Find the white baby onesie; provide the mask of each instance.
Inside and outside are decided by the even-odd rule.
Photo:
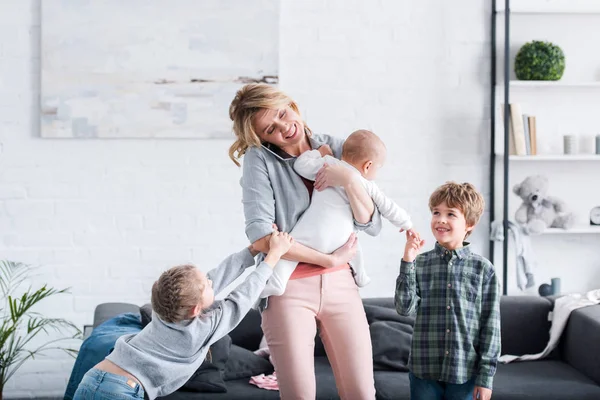
[[[299,243],[326,254],[331,253],[346,243],[351,233],[355,231],[353,215],[349,200],[344,189],[340,187],[331,187],[321,191],[314,190],[310,205],[297,222],[289,234]],[[294,166],[295,171],[300,175],[309,180],[314,181],[319,170],[325,163],[332,165],[337,164],[345,166],[360,176],[360,180],[383,217],[387,219],[397,227],[407,230],[412,227],[412,223],[407,212],[390,199],[380,190],[376,184],[363,178],[354,166],[330,156],[322,157],[318,150],[306,151],[296,159]],[[261,295],[262,298],[274,295],[280,295],[284,293],[288,280],[299,262],[281,259],[275,267],[273,273]],[[370,279],[367,275],[363,263],[360,247],[350,264],[353,270],[356,283],[360,287],[364,286],[369,283]]]

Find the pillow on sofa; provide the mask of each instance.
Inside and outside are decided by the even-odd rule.
[[[227,392],[227,388],[223,378],[223,371],[230,355],[231,339],[228,335],[215,342],[210,348],[210,356],[207,355],[207,358],[181,389],[185,391],[202,392],[223,393]]]
[[[409,372],[408,361],[411,347],[412,327],[405,324],[393,321],[379,321],[370,325],[370,330],[373,348],[373,362],[374,370],[391,370],[405,372]]]
[[[224,381],[246,378],[262,374],[271,374],[274,369],[271,363],[267,359],[263,358],[244,348],[236,345],[231,345],[231,348],[229,358],[226,363],[223,375]]]
[[[141,322],[142,328],[149,324],[152,319],[152,308],[150,303],[148,303],[140,307]]]
[[[387,307],[372,305],[365,305],[365,309],[369,325],[373,350],[373,362],[374,370],[391,370],[404,372],[408,372],[408,360],[410,351],[413,329],[414,318],[399,316],[395,310]]]

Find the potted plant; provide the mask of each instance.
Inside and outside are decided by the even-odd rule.
[[[553,81],[561,79],[565,68],[565,55],[561,48],[554,44],[549,42],[539,41],[534,41],[524,44],[518,51],[515,58],[515,73],[518,80],[530,80]]]
[[[60,346],[58,342],[82,337],[81,332],[73,323],[61,318],[47,318],[33,310],[34,306],[49,297],[59,294],[67,293],[68,289],[59,290],[45,285],[37,289],[24,285],[31,268],[28,264],[11,261],[0,261],[0,294],[2,298],[0,307],[0,400],[6,383],[26,361],[51,350],[63,350],[72,356],[76,356],[77,350]],[[61,337],[48,340],[45,344],[33,346],[30,342],[40,334],[47,334],[51,331],[59,332]]]

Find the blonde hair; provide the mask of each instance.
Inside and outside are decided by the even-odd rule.
[[[377,159],[386,152],[386,148],[382,140],[372,132],[368,130],[361,129],[352,133],[345,141],[342,148],[342,158],[352,164]]]
[[[229,156],[236,165],[240,166],[238,159],[242,157],[250,146],[261,146],[261,141],[257,133],[254,128],[253,121],[257,113],[262,109],[278,109],[283,107],[290,106],[299,116],[300,113],[297,105],[288,95],[271,85],[263,83],[250,83],[238,90],[229,107],[229,114],[230,118],[233,122],[233,129],[236,139],[229,149]],[[310,131],[305,123],[305,129],[310,136]]]
[[[192,265],[181,265],[172,268],[162,273],[158,280],[154,282],[152,287],[151,302],[152,308],[161,319],[167,322],[178,322],[189,318],[194,308],[200,304],[205,286],[203,282],[199,279],[196,271],[196,267]]]
[[[458,209],[464,214],[467,225],[474,226],[478,223],[483,213],[485,206],[485,201],[483,197],[471,183],[464,183],[460,184],[456,182],[449,181],[436,189],[429,198],[429,207],[431,211],[437,206],[444,202],[448,207]],[[466,238],[470,233],[468,231]]]

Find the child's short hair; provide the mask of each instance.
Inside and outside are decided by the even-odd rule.
[[[429,202],[429,206],[430,210],[444,202],[449,207],[459,209],[464,215],[468,226],[474,226],[478,223],[485,208],[485,201],[483,197],[471,183],[464,183],[460,184],[456,182],[450,181],[437,188],[430,197]]]
[[[342,155],[343,159],[351,163],[363,162],[376,159],[383,154],[385,154],[386,149],[382,140],[371,131],[361,129],[352,133],[345,141],[342,148]]]
[[[160,318],[166,322],[178,322],[190,318],[193,308],[200,304],[205,285],[198,277],[195,266],[187,264],[173,267],[162,273],[158,280],[153,283],[151,298],[151,303],[153,310]]]

